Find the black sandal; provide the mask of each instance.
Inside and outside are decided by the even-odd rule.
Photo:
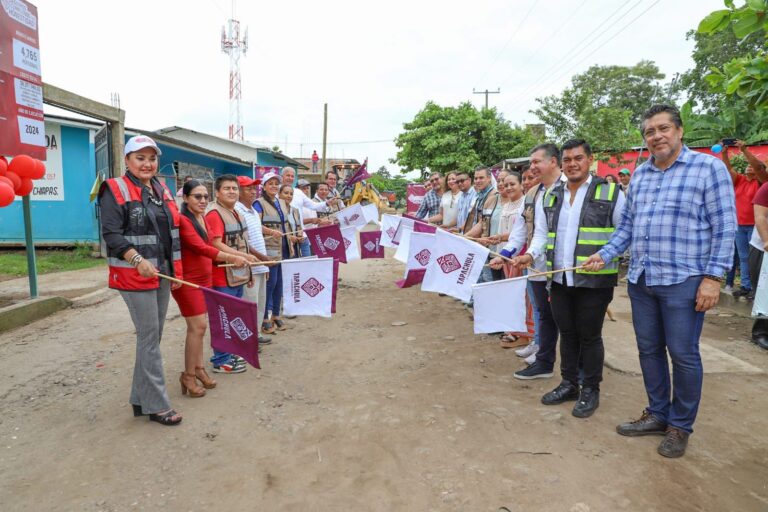
[[[177,425],[182,422],[183,417],[176,420],[171,419],[179,414],[175,410],[171,410],[163,414],[149,414],[149,420],[154,421],[166,426],[172,426]]]
[[[145,414],[142,413],[142,409],[141,406],[133,404],[132,403],[133,413],[134,417],[144,416]]]

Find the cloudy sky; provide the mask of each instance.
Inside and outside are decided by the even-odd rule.
[[[722,8],[722,0],[507,0],[463,2],[414,0],[381,2],[322,0],[321,1],[238,2],[234,14],[249,31],[249,50],[241,62],[243,90],[242,114],[247,141],[278,146],[291,157],[309,156],[313,149],[321,150],[323,103],[329,103],[329,156],[362,159],[368,155],[372,169],[387,164],[397,151],[392,141],[429,99],[445,106],[469,100],[480,107],[485,99],[471,90],[502,89],[489,99],[512,123],[534,123],[535,97],[557,93],[569,84],[571,76],[595,64],[631,65],[642,59],[654,60],[668,77],[691,67],[691,43],[684,37],[707,13]],[[109,104],[111,93],[118,93],[130,127],[150,130],[176,125],[223,136],[227,135],[229,60],[220,50],[221,27],[232,14],[232,3],[226,0],[100,0],[33,0],[39,11],[43,81]]]

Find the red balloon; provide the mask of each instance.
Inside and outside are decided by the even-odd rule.
[[[27,155],[19,155],[14,157],[8,167],[9,171],[14,173],[23,178],[31,178],[31,175],[35,173],[36,168],[35,159]]]
[[[0,160],[0,176],[4,176],[6,174],[7,170],[7,162],[6,164],[5,160]]]
[[[0,176],[0,184],[6,183],[4,184],[6,184],[13,189],[14,189],[14,183],[10,179],[5,176]]]
[[[45,174],[46,170],[45,164],[41,161],[36,159],[35,162],[35,169],[33,174],[28,177],[34,180],[43,178]]]
[[[6,173],[5,177],[11,180],[13,184],[13,190],[15,191],[21,184],[21,179],[18,175],[13,172],[12,173],[10,170]]]
[[[4,183],[0,183],[0,207],[5,207],[12,203],[15,195],[13,189]]]
[[[15,190],[15,194],[22,197],[28,195],[33,189],[34,185],[32,180],[28,178],[21,178],[21,185]]]

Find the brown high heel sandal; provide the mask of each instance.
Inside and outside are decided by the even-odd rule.
[[[189,374],[182,372],[180,376],[179,383],[180,381],[182,395],[186,395],[188,393],[191,398],[204,397],[206,392],[204,388],[197,386],[197,383],[195,374]]]
[[[195,376],[197,381],[198,379],[205,389],[212,389],[216,387],[217,383],[216,381],[209,377],[204,367],[200,366],[195,368]]]

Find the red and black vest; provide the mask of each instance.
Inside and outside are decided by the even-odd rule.
[[[124,223],[124,237],[142,257],[157,267],[164,252],[158,232],[158,225],[153,215],[147,214],[149,210],[142,199],[143,186],[134,182],[131,178],[126,175],[121,177],[108,179],[104,184],[109,188],[122,212]],[[108,287],[121,290],[150,290],[159,288],[159,278],[143,278],[132,265],[121,258],[108,247],[107,251],[109,270]],[[165,185],[153,178],[151,186],[162,188],[164,204],[171,213],[170,238],[172,242],[172,256],[173,264],[169,271],[173,277],[182,278],[181,247],[179,235],[179,211],[172,195]]]

